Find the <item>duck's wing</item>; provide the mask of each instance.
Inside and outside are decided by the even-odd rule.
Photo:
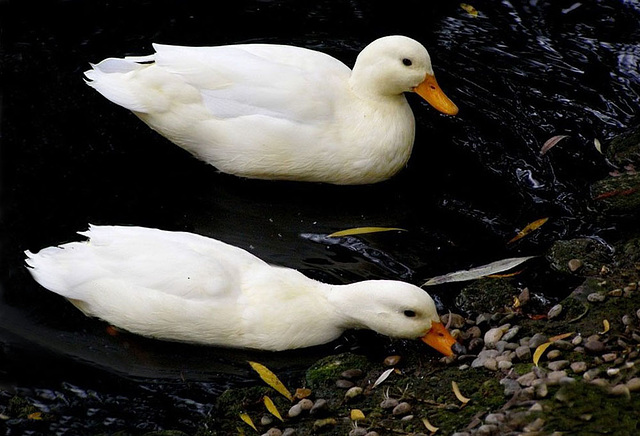
[[[251,268],[263,268],[266,263],[246,251],[210,238],[183,232],[168,232],[150,228],[110,226],[91,226],[89,231],[80,233],[89,238],[87,242],[74,242],[55,247],[48,247],[35,254],[28,252],[26,262],[34,278],[47,289],[71,299],[82,300],[87,283],[108,282],[114,286],[118,283],[129,289],[146,289],[190,300],[215,300],[232,302],[240,297],[242,276]]]
[[[155,64],[163,70],[176,76],[199,91],[203,102],[212,115],[222,119],[246,116],[264,116],[300,122],[319,120],[330,116],[337,100],[346,91],[350,70],[345,64],[330,56],[320,52],[292,46],[261,44],[251,44],[209,47],[188,47],[154,44],[155,53]]]

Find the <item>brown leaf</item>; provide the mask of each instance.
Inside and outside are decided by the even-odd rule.
[[[540,151],[540,155],[545,155],[548,151],[562,140],[568,137],[568,135],[558,135],[552,137],[546,141]]]

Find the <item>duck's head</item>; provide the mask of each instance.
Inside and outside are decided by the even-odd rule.
[[[433,300],[430,295],[418,287],[404,282],[389,280],[370,280],[334,288],[332,298],[345,318],[347,328],[366,328],[391,337],[414,339],[419,338],[432,347],[443,354],[449,356],[457,352],[462,348],[450,334],[440,320]]]
[[[364,48],[358,56],[351,75],[350,84],[352,88],[357,94],[371,98],[393,95],[399,95],[405,92],[416,92],[436,109],[446,114],[453,115],[458,114],[458,108],[444,93],[439,86],[435,78],[429,54],[423,45],[412,39],[404,36],[394,35],[377,39]]]

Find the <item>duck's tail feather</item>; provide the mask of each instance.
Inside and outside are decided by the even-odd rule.
[[[138,72],[148,67],[148,63],[154,61],[154,55],[147,56],[118,58],[108,58],[97,64],[90,64],[92,69],[83,72],[86,78],[85,82],[111,101],[132,111],[143,113],[148,112],[148,109],[144,103],[144,99],[139,90],[133,85],[132,77]]]

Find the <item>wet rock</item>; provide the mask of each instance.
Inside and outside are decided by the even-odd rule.
[[[346,370],[341,373],[341,377],[345,379],[352,380],[358,379],[362,377],[364,372],[360,369],[355,368],[357,369],[350,369]]]
[[[390,355],[392,356],[388,356],[384,359],[383,364],[386,366],[390,366],[390,367],[398,365],[398,364],[401,360],[401,356],[397,355]]]
[[[452,313],[450,314],[448,313],[441,316],[441,320],[445,325],[449,325],[449,329],[462,329],[465,325],[465,318],[461,315]]]
[[[404,415],[409,413],[412,409],[411,405],[406,402],[402,402],[393,408],[392,413],[395,416]]]
[[[584,345],[585,350],[590,353],[597,354],[601,353],[605,348],[605,344],[598,340],[594,339],[586,342]]]
[[[557,304],[551,308],[548,312],[547,315],[548,319],[553,319],[558,317],[562,312],[563,308],[562,304]]]
[[[547,336],[541,333],[535,333],[531,338],[528,343],[528,346],[533,349],[537,348],[540,344],[541,345],[549,340],[548,339]]]
[[[567,266],[570,272],[575,272],[582,268],[583,264],[582,260],[575,258],[568,261]]]
[[[380,403],[380,407],[383,409],[391,409],[396,407],[399,403],[400,402],[396,399],[392,398],[386,398]]]
[[[556,360],[558,361],[549,362],[547,366],[551,371],[558,371],[563,369],[569,366],[570,362],[567,360]]]
[[[351,388],[346,391],[345,395],[345,399],[350,400],[362,394],[363,390],[361,387],[355,386]]]
[[[304,412],[305,411],[310,411],[314,404],[312,400],[306,398],[299,401],[298,404]]]
[[[594,292],[587,295],[587,301],[594,303],[597,303],[602,302],[606,299],[606,295],[599,292]]]
[[[520,346],[516,348],[515,353],[517,358],[521,361],[529,361],[532,359],[532,355],[531,348],[528,346]]]
[[[573,372],[578,374],[583,373],[587,370],[587,366],[586,362],[580,361],[578,362],[574,362],[570,364],[570,367]]]
[[[507,330],[510,328],[510,324],[504,324],[504,325],[490,329],[485,333],[484,337],[484,341],[486,345],[493,345],[499,341]]]
[[[317,399],[310,410],[310,414],[314,415],[317,414],[321,413],[327,410],[328,410],[328,402],[324,399]]]
[[[337,380],[335,386],[341,389],[348,389],[354,386],[354,384],[352,381],[343,379],[338,379],[340,380]]]
[[[298,416],[302,413],[302,409],[299,403],[292,406],[291,407],[288,412],[288,416],[291,418],[294,418]]]

